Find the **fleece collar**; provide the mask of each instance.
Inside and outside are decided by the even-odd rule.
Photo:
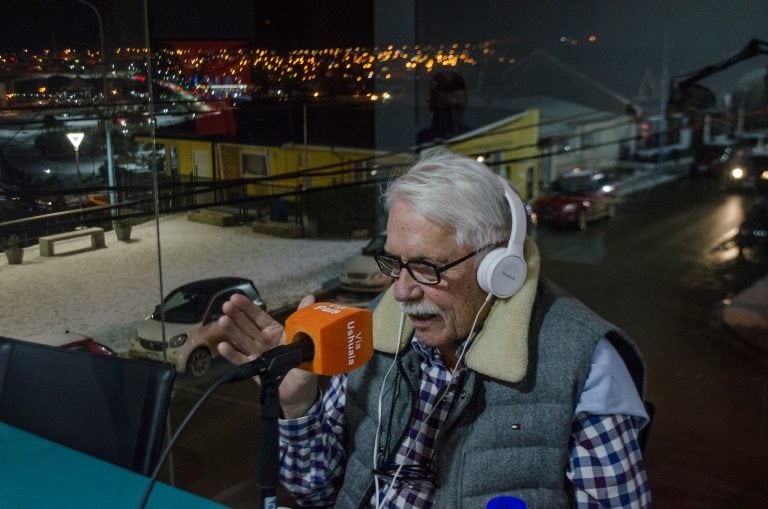
[[[540,262],[538,249],[533,239],[527,238],[524,251],[527,265],[527,274],[524,284],[516,294],[507,299],[494,299],[491,310],[466,356],[466,363],[469,368],[479,373],[493,378],[512,383],[521,381],[526,373],[528,362],[528,338],[529,326],[539,278]],[[392,285],[380,300],[374,311],[374,348],[378,351],[395,354],[394,340],[398,337],[401,315],[398,304],[393,296]],[[406,316],[398,350],[409,343],[413,333],[413,326]]]

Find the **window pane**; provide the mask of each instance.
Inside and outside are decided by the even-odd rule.
[[[765,36],[768,2],[637,2],[541,2],[376,0],[359,2],[146,1],[141,1],[5,0],[0,21],[0,248],[10,256],[17,241],[23,249],[21,264],[0,261],[0,335],[25,339],[54,333],[64,345],[80,333],[124,356],[139,355],[138,340],[187,342],[155,353],[163,363],[192,354],[183,348],[222,338],[202,317],[214,292],[197,301],[176,290],[188,283],[234,277],[253,281],[269,310],[291,310],[305,294],[334,289],[343,263],[363,250],[367,256],[383,250],[387,218],[380,201],[381,189],[404,170],[420,151],[437,143],[479,159],[509,181],[529,205],[551,189],[580,194],[626,177],[678,174],[680,168],[709,167],[719,184],[725,163],[761,163],[766,133]],[[682,280],[705,280],[706,302],[732,298],[734,282],[765,272],[763,263],[736,257],[733,240],[747,209],[762,193],[733,194],[703,263]],[[252,475],[251,464],[225,465],[220,476],[200,476],[189,467],[243,454],[236,446],[216,442],[208,422],[198,429],[205,438],[183,446],[174,462],[179,486],[211,498]],[[604,258],[625,250],[606,239],[624,225],[616,220],[584,236],[539,231],[543,266],[561,267],[577,251],[577,272],[601,278]],[[220,417],[241,437],[254,432],[250,394],[221,398]],[[197,379],[179,366],[180,394],[192,395],[224,369],[213,344],[211,370]],[[672,378],[665,365],[687,365],[689,358],[651,356],[657,388]],[[609,181],[556,180],[576,167],[610,173]],[[724,388],[752,386],[704,360],[700,371],[716,373]],[[743,403],[764,412],[731,411],[745,422],[765,422],[764,401]],[[174,427],[191,401],[180,395],[171,420]],[[729,485],[710,499],[721,500],[748,490]],[[743,483],[757,497],[763,484],[748,478]],[[676,205],[668,208],[670,224],[681,225]],[[719,277],[734,265],[745,271],[734,278]],[[748,457],[735,451],[733,465],[751,465]],[[358,273],[377,273],[368,256]],[[656,274],[663,268],[638,266],[638,274]],[[707,192],[717,200],[724,190],[715,186]],[[691,224],[691,231],[709,232],[708,228]],[[638,232],[637,240],[661,236]],[[696,500],[684,486],[681,498]],[[669,308],[689,309],[683,300]],[[691,450],[688,443],[668,450]],[[604,287],[584,282],[579,288]]]
[[[242,172],[247,176],[267,176],[268,172],[266,156],[259,154],[250,154],[246,153],[242,155]]]

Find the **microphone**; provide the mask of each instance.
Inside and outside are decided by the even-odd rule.
[[[361,366],[371,358],[373,352],[372,329],[372,313],[368,310],[327,302],[319,302],[299,309],[287,318],[285,324],[286,344],[280,345],[266,351],[257,359],[240,365],[227,377],[227,382],[234,382],[266,373],[285,373],[295,367],[320,375],[335,375],[351,371]]]
[[[296,367],[321,375],[334,375],[351,371],[361,366],[370,359],[373,353],[372,313],[366,309],[350,307],[328,302],[320,302],[300,309],[286,319],[285,327],[287,343],[267,350],[257,359],[237,366],[235,370],[219,378],[198,400],[181,423],[161,454],[138,507],[143,509],[146,505],[161,468],[172,448],[191,419],[203,403],[224,383],[234,382],[258,375],[269,375],[279,381],[287,372]],[[274,448],[273,455],[277,457],[277,439],[276,430],[270,430],[274,435],[274,440],[268,440],[264,448]],[[262,435],[268,424],[275,425],[276,419],[262,422]],[[265,494],[272,489],[262,484],[261,489]],[[262,414],[265,406],[262,400]]]

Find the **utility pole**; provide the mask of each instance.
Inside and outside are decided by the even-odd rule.
[[[97,8],[91,3],[85,0],[76,0],[89,7],[95,14],[98,22],[100,42],[100,56],[101,72],[103,95],[103,112],[102,116],[105,130],[105,140],[107,155],[107,169],[109,192],[110,214],[113,218],[116,214],[115,175],[113,156],[113,150],[111,136],[111,126],[112,122],[108,107],[108,100],[109,96],[108,91],[106,73],[107,73],[106,66],[105,45],[102,18]]]
[[[667,109],[669,98],[669,78],[668,65],[669,43],[669,38],[667,33],[664,34],[662,53],[662,64],[660,90],[660,107],[658,135],[658,148],[656,173],[662,175],[665,158],[665,153],[667,141],[667,131],[668,127],[667,116]]]
[[[78,196],[79,208],[83,209],[83,198],[81,188],[82,183],[79,159],[79,147],[85,135],[83,132],[73,132],[65,134],[75,150],[75,156],[77,179]]]

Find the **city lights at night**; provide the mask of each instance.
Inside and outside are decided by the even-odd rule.
[[[502,55],[491,40],[477,44],[458,44],[401,46],[310,49],[295,50],[282,53],[274,50],[239,48],[213,49],[202,43],[200,48],[163,49],[153,52],[155,78],[185,89],[201,97],[229,95],[235,96],[255,94],[253,76],[259,76],[263,90],[276,90],[293,83],[306,85],[315,98],[322,93],[317,90],[326,82],[337,81],[348,84],[342,88],[349,95],[370,98],[375,80],[396,81],[418,72],[435,72],[441,69],[458,69],[475,66],[480,62],[512,66],[516,60],[514,55]],[[37,73],[60,72],[86,76],[96,74],[101,57],[98,51],[67,48],[58,52],[47,50],[37,53],[26,50],[16,53],[0,54],[0,72],[33,75]],[[117,48],[107,56],[110,77],[129,77],[143,73],[146,68],[146,50],[142,48]],[[28,94],[8,94],[7,99],[12,102],[34,100],[45,102],[53,100],[55,95],[45,90],[38,90],[34,98]]]

